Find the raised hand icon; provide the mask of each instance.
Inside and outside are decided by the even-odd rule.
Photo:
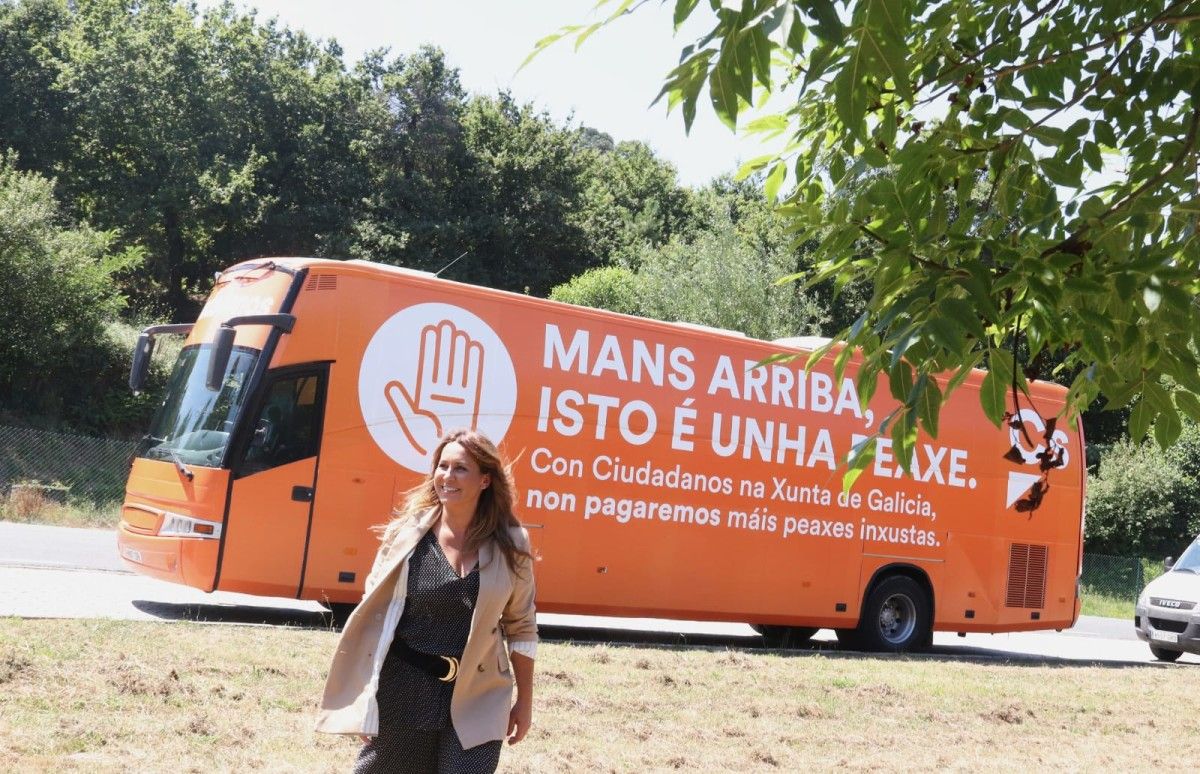
[[[407,440],[420,455],[427,455],[447,428],[460,425],[476,429],[478,417],[484,358],[483,346],[447,319],[436,324],[424,327],[420,333],[416,382],[410,387],[397,380],[389,381],[385,387],[385,396]]]

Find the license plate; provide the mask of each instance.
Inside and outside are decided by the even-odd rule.
[[[1157,641],[1173,643],[1179,643],[1179,633],[1160,631],[1156,630],[1151,632],[1151,639]]]

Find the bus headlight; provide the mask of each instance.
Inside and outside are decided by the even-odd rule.
[[[164,513],[162,523],[158,531],[158,536],[183,537],[209,539],[220,539],[222,525],[218,523],[194,518],[172,513]]]

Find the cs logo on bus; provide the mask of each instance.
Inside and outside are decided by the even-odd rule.
[[[1005,507],[1012,507],[1015,502],[1018,512],[1036,510],[1049,486],[1045,474],[1051,469],[1064,468],[1069,464],[1070,458],[1068,447],[1069,439],[1065,432],[1054,427],[1053,421],[1048,424],[1035,410],[1021,409],[1009,419],[1009,439],[1012,445],[1005,458],[1011,461],[1040,468],[1038,474],[1009,471]]]
[[[366,426],[378,446],[394,461],[413,472],[427,473],[431,462],[429,457],[443,433],[463,426],[481,432],[499,445],[510,426],[516,402],[517,386],[514,365],[502,340],[483,320],[462,308],[444,303],[421,303],[399,311],[380,326],[364,352],[358,383],[360,406]]]

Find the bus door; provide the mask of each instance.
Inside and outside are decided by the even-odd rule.
[[[229,504],[224,528],[217,583],[219,589],[271,596],[298,597],[311,525],[328,370],[324,365],[317,367],[290,368],[269,372],[263,395],[251,422],[252,435],[234,458]]]

